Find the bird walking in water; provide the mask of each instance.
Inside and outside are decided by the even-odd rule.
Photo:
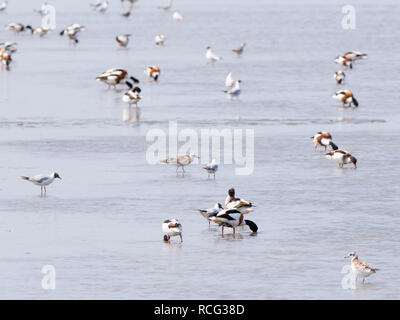
[[[218,165],[215,158],[213,158],[211,162],[202,168],[205,169],[208,173],[208,178],[210,178],[210,175],[213,174],[215,180],[215,174],[218,169]]]
[[[242,54],[246,45],[246,43],[242,43],[239,48],[231,50],[234,52],[239,56]]]
[[[332,137],[330,133],[326,132],[319,132],[312,137],[311,138],[313,143],[315,147],[314,146],[314,151],[317,151],[317,147],[320,146],[324,147],[326,152],[327,147],[330,146],[331,146],[333,150],[338,150],[338,149],[337,145],[332,142]]]
[[[73,24],[69,26],[68,26],[60,32],[60,36],[63,36],[65,33],[67,36],[70,40],[72,40],[76,45],[79,41],[77,37],[78,33],[84,31],[85,29],[85,27],[78,24]]]
[[[129,42],[129,37],[132,35],[128,34],[122,34],[124,35],[120,35],[116,36],[116,40],[118,44],[122,47],[127,47],[127,46]]]
[[[357,170],[357,159],[349,153],[347,151],[339,150],[335,150],[328,153],[326,153],[325,157],[330,160],[334,161],[338,163],[339,167],[343,168],[345,163],[346,164],[353,164],[355,170],[356,168]]]
[[[243,81],[239,80],[236,80],[234,85],[231,90],[224,90],[224,92],[228,94],[231,98],[235,98],[233,97],[239,98],[237,97],[241,94],[240,83]]]
[[[354,107],[358,108],[359,104],[358,102],[351,91],[347,90],[339,90],[341,91],[337,91],[332,97],[332,98],[341,102],[342,102],[342,107],[345,108],[346,106],[350,108],[354,103]]]
[[[185,172],[184,167],[192,163],[195,158],[199,158],[199,157],[192,153],[189,155],[183,155],[175,157],[174,157],[161,161],[163,163],[174,165],[178,168],[176,168],[176,172],[178,175],[178,169],[181,168],[182,170],[182,174],[186,173]]]
[[[342,84],[345,78],[345,73],[343,71],[339,70],[340,71],[335,72],[334,76],[333,76],[336,81],[337,84]]]
[[[152,79],[155,81],[157,81],[160,75],[160,68],[156,66],[153,66],[146,68],[144,72],[146,74]]]
[[[220,61],[222,58],[213,53],[210,46],[209,46],[205,49],[207,50],[206,53],[206,58],[208,61],[209,62],[213,62]]]
[[[221,226],[222,228],[222,236],[224,236],[224,227],[228,227],[233,229],[233,235],[235,235],[235,231],[236,227],[244,225],[250,226],[249,227],[252,232],[256,232],[258,231],[258,227],[253,221],[244,219],[244,215],[239,210],[233,209],[227,209],[219,212],[216,216],[213,216],[209,219],[213,222]]]
[[[137,108],[137,106],[138,102],[143,98],[140,96],[141,90],[139,87],[133,87],[133,85],[129,82],[127,81],[126,83],[131,89],[123,95],[122,100],[129,105],[130,108],[132,104],[135,104]]]
[[[356,277],[354,282],[357,282],[358,278],[362,278],[362,283],[364,284],[366,278],[375,273],[380,269],[375,268],[371,268],[369,265],[362,261],[358,259],[358,256],[355,251],[353,251],[348,253],[344,258],[351,258],[351,268],[354,273]]]
[[[182,224],[176,219],[168,219],[163,222],[162,226],[162,230],[164,234],[164,241],[169,242],[171,237],[178,236],[180,237],[181,243],[183,242],[182,233]]]
[[[223,208],[221,204],[220,203],[216,203],[213,208],[205,209],[198,209],[201,215],[208,220],[209,224],[209,229],[210,231],[210,227],[211,217],[215,217]]]
[[[54,172],[52,174],[48,175],[44,174],[40,174],[32,177],[22,176],[20,177],[24,180],[30,181],[31,182],[36,185],[41,187],[41,196],[45,196],[47,192],[46,187],[47,186],[51,184],[56,178],[61,179],[61,178],[58,173]]]

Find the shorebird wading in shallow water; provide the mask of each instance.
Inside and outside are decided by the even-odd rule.
[[[155,81],[157,81],[160,75],[160,68],[156,66],[154,66],[146,68],[144,72],[152,79]]]
[[[362,261],[358,259],[358,256],[355,251],[354,251],[347,253],[349,254],[343,258],[351,258],[351,268],[352,270],[356,276],[355,283],[359,277],[363,279],[363,285],[365,282],[365,278],[366,278],[375,273],[380,269],[372,268],[369,265]]]
[[[179,236],[181,241],[182,242],[183,242],[182,233],[182,226],[178,219],[168,219],[163,222],[162,226],[162,230],[164,234],[164,241],[169,242],[171,237],[175,236]]]
[[[198,209],[201,215],[208,220],[209,224],[209,230],[210,228],[211,217],[215,217],[219,212],[223,210],[223,208],[221,204],[220,203],[216,203],[213,208],[205,209]]]
[[[78,24],[72,24],[60,32],[60,36],[62,36],[65,34],[66,34],[68,38],[76,43],[80,42],[79,41],[77,38],[78,33],[83,31],[85,30],[84,26],[82,26]]]
[[[327,147],[330,146],[331,146],[333,150],[337,150],[338,148],[332,141],[332,137],[330,133],[326,132],[319,132],[312,137],[311,138],[314,145],[315,145],[314,150],[315,151],[317,151],[317,147],[320,146],[324,147],[326,152]]]
[[[210,220],[215,223],[221,226],[222,226],[222,237],[224,234],[224,227],[228,227],[233,229],[233,235],[235,235],[235,228],[239,226],[246,225],[248,225],[252,232],[256,232],[258,231],[258,227],[257,226],[253,221],[244,219],[244,215],[239,211],[235,209],[228,209],[220,211],[216,216],[214,216],[210,217]]]
[[[116,36],[116,40],[121,47],[127,47],[127,46],[129,42],[129,37],[132,35],[128,34],[123,34],[125,35],[120,35]]]
[[[182,173],[184,173],[185,172],[184,167],[192,163],[195,158],[199,158],[199,157],[192,153],[189,155],[182,155],[180,156],[174,157],[161,161],[163,163],[169,164],[176,165],[176,172],[178,175],[178,169],[181,168],[182,168]]]
[[[349,153],[347,151],[339,150],[335,150],[330,152],[325,155],[327,159],[334,161],[339,164],[339,167],[343,168],[345,163],[346,164],[351,164],[351,162],[354,166],[354,169],[357,169],[357,159]]]
[[[244,50],[244,48],[246,45],[246,43],[242,43],[240,47],[236,49],[231,50],[240,56],[243,52]]]
[[[205,49],[207,49],[206,54],[206,58],[208,61],[209,62],[214,62],[219,61],[223,58],[218,56],[213,53],[210,46],[209,46]]]
[[[54,172],[52,174],[48,175],[46,175],[42,174],[31,177],[21,176],[22,179],[29,181],[36,185],[41,187],[41,196],[46,195],[46,186],[50,185],[56,178],[61,179],[61,178],[58,173]]]
[[[132,104],[135,104],[137,108],[137,104],[142,98],[140,95],[141,89],[138,87],[134,87],[128,82],[126,82],[127,85],[131,87],[131,89],[123,95],[122,99],[125,103],[129,104],[129,108]]]
[[[345,108],[347,103],[348,107],[352,107],[352,103],[356,107],[360,106],[358,102],[351,91],[347,90],[339,90],[341,91],[337,91],[332,97],[332,98],[341,102],[342,102],[342,107]]]
[[[345,73],[343,71],[339,70],[340,71],[335,72],[334,76],[333,76],[336,81],[337,84],[342,84],[345,78]]]
[[[215,174],[218,169],[218,165],[215,158],[213,158],[211,162],[202,168],[205,169],[208,173],[208,178],[210,178],[210,175],[213,174],[215,180]]]
[[[96,78],[96,81],[102,82],[107,84],[109,89],[111,85],[112,86],[116,89],[116,85],[124,83],[130,87],[131,88],[132,87],[130,83],[126,81],[125,82],[123,81],[129,78],[135,83],[139,83],[139,80],[135,78],[132,76],[129,77],[128,73],[125,69],[121,68],[111,68],[104,72]]]

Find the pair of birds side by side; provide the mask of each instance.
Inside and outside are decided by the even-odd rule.
[[[355,169],[357,168],[357,159],[348,152],[343,150],[339,150],[338,146],[334,143],[333,143],[331,134],[328,132],[319,132],[312,137],[311,138],[314,145],[314,151],[317,151],[318,146],[324,147],[326,152],[328,146],[332,147],[332,151],[325,154],[325,157],[330,160],[335,161],[339,166],[343,168],[345,164],[353,164]]]
[[[223,91],[226,93],[231,97],[237,97],[240,95],[241,91],[240,86],[241,80],[238,80],[234,81],[232,76],[232,72],[229,72],[226,77],[225,82],[225,86],[230,89]]]
[[[208,62],[216,62],[222,60],[222,57],[221,57],[217,55],[212,51],[211,46],[207,46],[205,55]],[[242,43],[239,48],[231,50],[239,56],[241,56],[244,51],[244,49],[246,45],[246,43]]]
[[[57,180],[57,178],[61,180],[61,178],[57,172],[54,172],[50,174],[40,174],[30,177],[25,176],[21,176],[22,179],[25,180],[32,182],[33,184],[41,187],[41,196],[46,195],[47,192],[46,187],[52,183],[53,183],[56,178]]]
[[[172,157],[161,161],[159,162],[169,164],[177,166],[176,167],[176,173],[177,175],[180,168],[181,170],[184,175],[185,171],[184,167],[192,163],[195,158],[199,158],[198,156],[192,153],[188,155],[183,155],[175,157]],[[215,158],[213,158],[211,162],[204,166],[203,169],[207,171],[209,179],[211,175],[213,175],[215,180],[215,175],[218,170],[219,167]]]

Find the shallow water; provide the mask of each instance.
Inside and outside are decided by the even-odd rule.
[[[400,172],[398,86],[398,8],[396,1],[353,1],[357,14],[357,29],[351,31],[340,28],[342,2],[296,1],[208,1],[196,2],[174,1],[174,6],[186,19],[181,22],[172,21],[172,13],[156,9],[163,1],[138,1],[129,19],[119,16],[124,11],[119,2],[114,0],[105,14],[93,12],[87,1],[51,1],[57,9],[57,30],[70,23],[81,23],[87,28],[76,47],[55,32],[42,39],[0,30],[0,39],[19,42],[10,72],[0,72],[0,123],[0,298],[49,299],[61,298],[166,299],[398,299],[399,282],[395,276],[400,261],[397,254],[400,219],[396,209],[400,205],[398,177]],[[178,120],[178,129],[189,128],[199,132],[204,128],[255,129],[254,173],[249,176],[235,175],[235,165],[221,165],[215,180],[208,180],[199,163],[189,166],[184,177],[176,177],[174,167],[148,164],[146,135],[150,129],[160,128],[168,132],[169,120]],[[249,216],[260,228],[256,236],[243,229],[234,239],[229,232],[223,239],[215,228],[209,232],[207,223],[196,210],[224,200],[228,189],[234,185],[239,195],[258,206]],[[118,66],[124,67],[142,81],[141,119],[139,123],[123,123],[122,92],[117,93],[94,80],[103,70]],[[353,70],[348,71],[344,88],[352,89],[360,103],[358,110],[342,110],[331,97],[337,88],[331,75],[338,69],[332,59],[348,50],[367,52],[370,59],[357,62]],[[319,130],[329,131],[337,144],[358,157],[358,169],[341,169],[324,158],[322,150],[315,154],[309,137]],[[361,259],[382,270],[368,279],[368,284],[355,290],[342,290],[344,254],[356,249]],[[41,3],[12,2],[0,18],[3,25],[14,21],[39,25],[40,17],[31,11]],[[40,198],[40,190],[18,177],[57,170],[63,179],[49,186],[47,198]],[[161,221],[173,217],[179,218],[183,225],[183,244],[162,242]],[[243,92],[238,101],[228,100],[222,91],[227,71],[243,81]],[[41,286],[43,265],[54,265],[57,276],[57,290],[44,290]],[[161,67],[160,83],[151,83],[144,77],[143,68],[154,64]],[[206,65],[204,55],[207,44],[224,59],[214,65]],[[132,33],[129,49],[117,49],[114,37],[120,33]],[[230,50],[245,40],[248,44],[242,57],[237,58]],[[154,35],[163,32],[168,39],[162,48],[154,46]]]

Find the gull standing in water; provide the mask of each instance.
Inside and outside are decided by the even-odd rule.
[[[208,60],[212,62],[220,61],[222,58],[218,56],[213,53],[210,46],[209,46],[205,49],[207,49],[206,54],[207,61]]]
[[[343,258],[352,258],[351,261],[351,268],[355,275],[356,275],[355,282],[357,282],[358,277],[361,277],[363,281],[363,285],[365,282],[365,278],[366,278],[375,273],[380,269],[372,268],[369,265],[362,261],[358,259],[358,256],[355,251],[354,251],[347,253],[349,254]]]
[[[125,35],[120,35],[116,36],[116,40],[121,47],[127,47],[127,46],[129,42],[129,37],[132,35],[128,34],[123,34]]]
[[[229,94],[231,98],[236,97],[237,97],[241,94],[240,83],[243,81],[239,80],[236,80],[235,83],[234,87],[230,90],[224,90],[225,93]]]
[[[215,174],[218,169],[218,165],[215,158],[213,158],[211,162],[202,168],[208,172],[208,178],[210,178],[210,175],[213,174],[215,180]]]
[[[240,56],[243,52],[244,50],[244,48],[246,45],[246,43],[242,43],[240,47],[236,49],[231,50]]]
[[[215,217],[223,208],[221,204],[220,203],[216,203],[213,208],[205,209],[198,209],[201,215],[208,220],[209,224],[209,229],[210,231],[210,227],[211,217]]]
[[[173,14],[173,19],[179,21],[183,20],[184,18],[179,12],[175,11]]]
[[[176,219],[168,219],[163,222],[162,226],[162,230],[164,234],[164,241],[169,242],[171,237],[174,236],[179,236],[182,244],[183,241],[182,236],[182,224]]]
[[[178,169],[181,168],[182,168],[182,175],[185,172],[184,167],[192,163],[195,158],[199,158],[199,157],[192,153],[189,155],[183,155],[175,157],[174,157],[161,161],[163,163],[169,164],[176,165],[176,172],[178,175]]]
[[[41,196],[46,195],[46,186],[50,185],[56,178],[61,179],[61,178],[58,173],[54,172],[52,174],[48,175],[44,174],[40,174],[32,177],[21,176],[22,179],[29,181],[36,185],[41,187]]]

